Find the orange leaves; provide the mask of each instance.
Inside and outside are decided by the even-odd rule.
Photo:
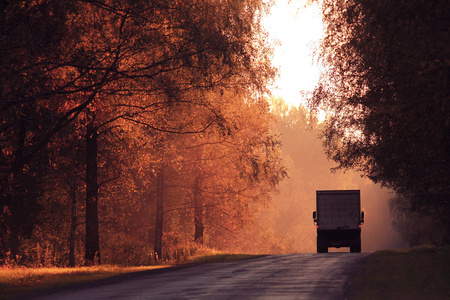
[[[263,90],[273,75],[269,61],[265,59],[265,47],[254,48],[259,29],[256,12],[262,5],[260,1],[107,1],[37,1],[22,9],[12,2],[7,4],[4,31],[0,32],[5,47],[0,76],[2,87],[2,129],[1,133],[3,170],[12,170],[35,162],[30,158],[45,150],[49,157],[48,182],[58,182],[53,188],[63,195],[66,176],[84,177],[85,148],[83,139],[88,125],[96,128],[99,135],[97,161],[101,208],[100,219],[124,222],[118,230],[128,231],[128,216],[144,208],[150,220],[154,212],[150,206],[156,172],[162,164],[167,164],[169,204],[179,207],[189,202],[193,161],[197,160],[199,168],[205,175],[204,186],[210,196],[206,202],[215,213],[213,217],[245,219],[246,205],[259,197],[257,182],[247,181],[251,173],[263,174],[268,163],[270,117],[266,106],[251,97]],[[202,157],[197,159],[194,149],[202,149]],[[181,214],[174,222],[185,225]],[[22,134],[20,124],[27,125],[26,133]],[[151,226],[143,219],[141,228]],[[46,191],[47,180],[42,182],[42,190]],[[112,216],[115,212],[119,217],[115,220]],[[79,189],[85,188],[79,180]]]

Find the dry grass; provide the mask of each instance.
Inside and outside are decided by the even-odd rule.
[[[125,267],[105,265],[89,267],[67,268],[35,268],[13,267],[0,267],[0,299],[6,299],[14,297],[23,296],[28,293],[51,288],[54,288],[86,282],[118,275],[143,271],[169,267],[175,264],[206,263],[216,263],[234,261],[254,257],[254,255],[238,254],[226,254],[210,249],[205,248],[188,257],[185,257],[182,261],[174,260],[172,265],[169,261],[162,265],[153,266],[131,267]]]
[[[239,254],[210,254],[208,255],[203,255],[201,256],[195,257],[190,261],[193,263],[219,263],[228,262],[246,259],[249,258],[261,256],[261,255]]]
[[[23,295],[29,292],[44,289],[57,287],[70,284],[85,282],[118,275],[154,269],[167,267],[170,265],[164,266],[132,267],[106,266],[69,268],[33,268],[11,267],[6,267],[0,268],[0,299],[9,299],[7,298]]]

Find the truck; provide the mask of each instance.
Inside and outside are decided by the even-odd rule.
[[[361,211],[360,190],[318,190],[316,193],[316,211],[313,212],[313,217],[317,230],[317,253],[327,253],[329,247],[333,247],[337,248],[344,247],[350,247],[350,252],[361,253],[361,226],[364,222],[364,211]]]

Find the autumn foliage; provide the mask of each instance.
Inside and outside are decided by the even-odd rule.
[[[0,259],[26,264],[74,265],[99,263],[148,264],[158,259],[178,257],[202,245],[221,249],[251,218],[255,205],[262,205],[270,200],[270,193],[285,175],[281,160],[279,137],[270,130],[274,121],[263,95],[275,72],[270,63],[270,51],[265,44],[260,21],[268,7],[264,1],[176,1],[142,0],[16,1],[4,1],[0,6],[0,119],[0,210]]]

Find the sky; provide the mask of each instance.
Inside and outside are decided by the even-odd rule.
[[[319,42],[323,32],[320,11],[317,4],[312,4],[306,5],[307,0],[276,0],[269,16],[265,18],[264,25],[269,34],[270,38],[276,41],[273,63],[279,70],[279,77],[272,91],[273,96],[282,98],[290,105],[297,107],[302,103],[301,91],[309,92],[313,90],[318,81],[320,72],[318,65],[313,63],[313,46]]]

